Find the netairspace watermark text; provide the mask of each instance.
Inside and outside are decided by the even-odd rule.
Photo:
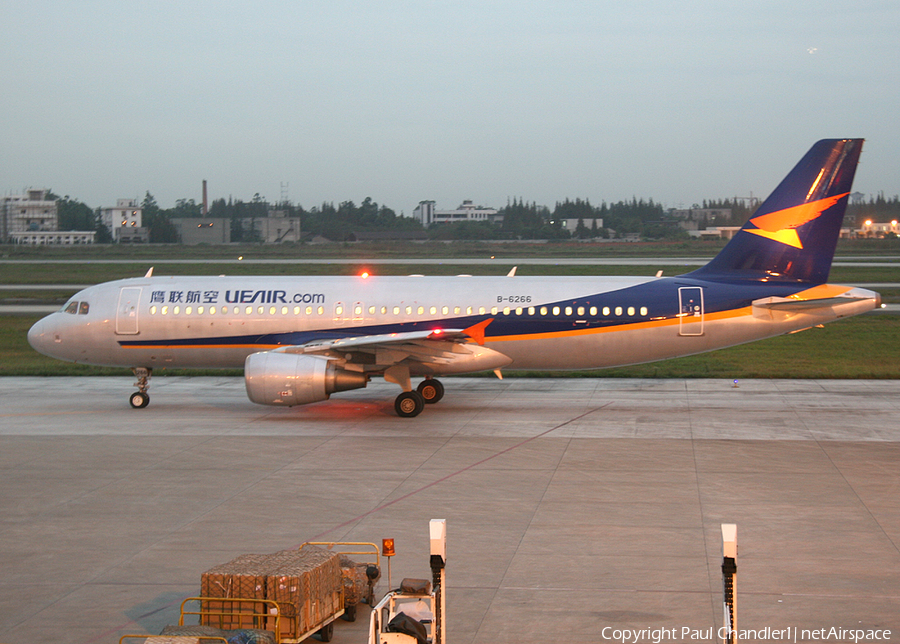
[[[795,627],[748,629],[740,629],[734,632],[739,642],[782,642],[791,643],[812,641],[831,642],[884,642],[891,641],[892,633],[891,629],[876,629],[846,628],[834,626],[811,629]],[[659,644],[665,642],[722,641],[727,633],[727,627],[698,629],[690,627],[631,629],[606,626],[601,629],[601,640],[623,644],[640,644],[644,643]]]

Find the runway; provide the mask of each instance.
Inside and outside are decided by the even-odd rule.
[[[394,386],[378,382],[323,403],[291,409],[262,408],[247,401],[241,378],[153,377],[148,409],[130,410],[131,378],[0,378],[0,642],[115,643],[124,633],[155,633],[176,620],[180,599],[198,593],[201,572],[241,554],[274,552],[310,540],[397,541],[391,577],[428,577],[428,519],[448,520],[448,643],[619,642],[613,634],[639,630],[675,629],[672,641],[688,641],[682,630],[714,633],[690,641],[713,641],[722,621],[720,524],[738,524],[738,624],[740,629],[793,629],[798,641],[818,641],[813,629],[892,630],[886,641],[900,639],[900,381],[818,380],[691,380],[447,378],[445,399],[413,420],[393,416]],[[334,642],[363,644],[367,620],[336,625]]]

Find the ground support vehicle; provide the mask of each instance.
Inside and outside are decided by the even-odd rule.
[[[431,581],[419,579],[404,579],[398,589],[389,591],[374,607],[370,617],[368,644],[446,644],[446,521],[433,519],[429,523]]]
[[[370,617],[369,644],[426,644],[434,642],[434,634],[436,598],[429,581],[425,580],[407,578],[402,581],[400,587],[387,593],[374,607]]]

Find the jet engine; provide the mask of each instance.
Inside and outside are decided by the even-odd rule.
[[[251,401],[258,404],[270,405],[291,406],[327,400],[331,393],[365,387],[368,382],[367,374],[339,369],[333,360],[318,356],[293,354],[278,352],[257,352],[246,357],[244,371],[247,394]]]

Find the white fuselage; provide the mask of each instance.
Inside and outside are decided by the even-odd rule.
[[[637,363],[692,354],[793,331],[875,308],[878,294],[854,288],[855,297],[842,304],[783,312],[751,306],[752,301],[770,295],[764,284],[733,300],[738,304],[709,307],[729,285],[668,278],[612,277],[359,277],[150,277],[116,281],[88,288],[74,296],[66,310],[48,316],[29,332],[29,341],[41,352],[69,361],[112,366],[240,368],[249,354],[317,340],[428,329],[462,329],[490,317],[484,345],[509,357],[508,369],[585,369]],[[454,369],[434,365],[427,373],[453,373]],[[682,299],[695,298],[691,307]]]

